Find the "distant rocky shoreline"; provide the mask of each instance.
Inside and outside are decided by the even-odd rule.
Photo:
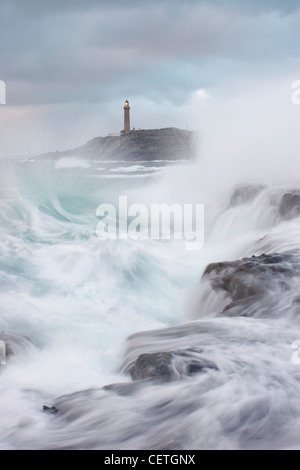
[[[74,149],[63,151],[51,152],[40,155],[37,159],[46,159],[57,160],[64,157],[73,157],[90,159],[95,160],[108,160],[115,161],[119,160],[138,161],[171,160],[190,160],[194,158],[198,147],[199,139],[199,133],[196,131],[190,131],[173,128],[164,128],[162,129],[138,130],[102,137],[96,137],[83,146]]]

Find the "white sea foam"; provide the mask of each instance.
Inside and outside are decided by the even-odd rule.
[[[1,311],[0,332],[13,333],[26,338],[0,371],[0,381],[2,392],[0,449],[63,448],[164,448],[279,448],[299,446],[300,412],[298,401],[300,369],[292,363],[292,343],[300,338],[299,324],[291,314],[281,318],[221,318],[217,316],[227,303],[224,294],[213,292],[207,282],[201,282],[202,274],[208,263],[299,248],[299,218],[284,222],[277,213],[280,196],[291,187],[263,176],[266,187],[253,200],[231,207],[230,200],[236,181],[230,176],[207,178],[208,171],[212,172],[212,163],[163,170],[145,183],[139,172],[111,180],[109,186],[105,185],[107,175],[101,176],[90,166],[88,175],[68,171],[78,167],[78,160],[58,163],[60,171],[53,171],[53,164],[45,162],[15,167],[17,191],[14,200],[0,200]],[[103,202],[115,202],[125,190],[130,203],[204,203],[206,207],[206,241],[204,249],[198,253],[187,252],[180,241],[100,241],[96,236],[96,207]],[[103,386],[113,383],[131,383],[130,378],[120,373],[121,363],[140,352],[167,351],[191,347],[203,348],[208,358],[216,363],[219,370],[171,384],[156,386],[148,385],[128,396],[102,390]],[[64,415],[52,416],[41,413],[43,404],[52,405],[59,401]],[[277,307],[284,310],[293,297],[288,291]],[[88,389],[93,389],[65,400],[56,397]],[[140,331],[145,332],[127,345],[126,337]],[[185,334],[180,333],[180,325],[185,324]]]
[[[55,162],[55,169],[58,170],[69,168],[71,169],[74,168],[89,168],[91,167],[91,163],[85,160],[75,157],[64,157]]]

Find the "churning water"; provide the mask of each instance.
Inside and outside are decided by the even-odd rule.
[[[256,305],[254,315],[233,317],[219,315],[229,302],[224,293],[213,290],[207,279],[201,279],[206,266],[211,262],[231,261],[254,255],[291,252],[298,256],[300,228],[298,218],[283,220],[278,211],[280,199],[290,186],[266,181],[254,197],[230,205],[234,185],[210,184],[210,175],[197,164],[161,162],[131,164],[124,162],[104,163],[69,158],[58,161],[12,161],[3,163],[1,169],[0,206],[0,337],[12,350],[6,365],[0,366],[0,449],[204,449],[299,448],[300,416],[299,386],[300,368],[292,359],[294,341],[299,340],[299,278],[294,277],[288,288],[272,303],[269,298]],[[98,240],[96,210],[101,203],[115,204],[123,194],[133,203],[205,203],[205,247],[200,252],[188,252],[180,241],[128,240]],[[128,365],[141,353],[202,350],[206,360],[217,365],[201,373],[166,382],[133,381],[127,373]],[[43,405],[58,407],[59,413],[43,413]]]

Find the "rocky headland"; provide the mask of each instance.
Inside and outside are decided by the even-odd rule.
[[[173,161],[182,160],[190,160],[194,158],[199,142],[199,134],[195,131],[190,131],[173,128],[164,128],[162,129],[137,130],[115,135],[109,135],[105,137],[97,137],[91,140],[86,144],[78,148],[62,151],[52,152],[40,155],[38,158],[56,160],[66,157],[74,157],[95,160],[103,160],[116,161],[120,160],[137,161],[169,160]]]

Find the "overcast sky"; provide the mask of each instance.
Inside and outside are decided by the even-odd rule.
[[[225,118],[230,124],[230,115],[263,115],[266,120],[275,113],[292,123],[299,118],[300,107],[291,104],[291,82],[300,78],[300,0],[109,0],[0,0],[0,80],[5,80],[7,87],[7,106],[0,106],[0,155],[22,154],[26,155],[60,149],[73,148],[96,136],[121,131],[123,124],[123,104],[126,98],[130,100],[132,125],[138,128],[176,127],[202,130],[211,134]]]

